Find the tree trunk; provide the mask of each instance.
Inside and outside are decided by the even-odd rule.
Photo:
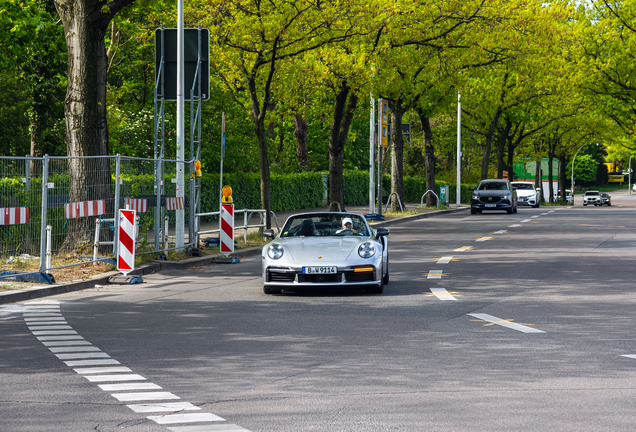
[[[502,180],[505,166],[504,159],[505,145],[508,140],[509,135],[512,125],[511,121],[507,120],[505,126],[498,139],[497,169],[497,178]],[[510,174],[508,171],[508,178],[510,178]]]
[[[402,101],[398,100],[389,100],[388,104],[391,110],[391,123],[392,127],[391,134],[391,147],[392,151],[391,166],[391,211],[401,211],[400,202],[404,203],[403,190],[403,153],[404,145],[402,131],[402,120],[404,112]]]
[[[420,112],[420,120],[423,128],[424,138],[426,181],[426,190],[435,190],[435,165],[436,163],[434,151],[433,133],[430,124],[430,119]],[[437,206],[437,201],[433,194],[426,194],[426,206]]]
[[[567,172],[566,174],[566,157],[564,153],[561,153],[558,157],[560,170],[559,168],[560,197],[559,200],[566,201],[566,193],[565,189]]]
[[[106,83],[108,63],[104,37],[109,24],[116,13],[134,0],[116,0],[110,3],[108,8],[103,8],[103,3],[92,0],[55,0],[55,5],[64,27],[68,56],[68,83],[65,108],[67,152],[68,156],[108,156],[108,130],[106,120]],[[110,162],[108,158],[90,159],[71,159],[68,164],[69,178],[69,202],[77,202],[101,199],[106,199],[106,212],[111,213],[119,207],[113,200],[113,188]],[[63,247],[68,249],[81,242],[91,242],[94,221],[90,218],[78,218],[67,221],[68,233]]]
[[[345,212],[344,191],[343,166],[343,157],[344,149],[358,99],[357,95],[353,93],[350,94],[350,89],[346,81],[342,81],[340,90],[336,97],[336,100],[329,139],[329,199],[330,203],[337,202],[340,206],[341,210]]]
[[[300,114],[293,114],[294,128],[294,134],[296,138],[296,153],[298,164],[303,170],[308,171],[310,170],[310,166],[308,158],[307,141],[308,126],[306,121],[304,119]]]

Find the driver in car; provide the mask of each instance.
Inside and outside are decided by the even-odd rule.
[[[353,222],[351,218],[347,217],[345,217],[342,221],[342,229],[338,230],[335,234],[344,234],[342,235],[352,234],[356,233],[354,229],[353,228]]]

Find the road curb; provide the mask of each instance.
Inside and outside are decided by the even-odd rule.
[[[25,288],[0,293],[0,304],[24,301],[92,288],[96,285],[108,285],[109,276],[120,275],[120,271],[111,271],[102,274],[96,275],[85,280],[56,284],[50,286]],[[209,265],[213,263],[215,258],[222,257],[221,253],[201,257],[197,257],[179,261],[170,261],[156,260],[142,265],[128,274],[135,276],[151,274],[164,270],[184,270],[189,267]],[[375,227],[382,227],[394,225],[419,219],[428,218],[469,209],[471,207],[463,207],[454,209],[440,210],[417,214],[375,223],[370,226]],[[231,256],[246,257],[260,254],[262,247],[258,246],[235,251]]]

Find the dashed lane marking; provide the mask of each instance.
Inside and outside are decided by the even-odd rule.
[[[429,272],[425,275],[427,275],[427,279],[441,279],[443,275],[444,275],[443,270],[429,270]]]
[[[135,374],[130,374],[114,375],[99,375],[85,376],[86,379],[91,382],[99,382],[120,381],[143,381],[147,379],[141,375]]]
[[[74,369],[75,372],[81,375],[87,374],[98,373],[102,374],[105,373],[114,373],[133,372],[128,367],[120,366],[112,366],[108,367],[94,367],[82,368]]]
[[[464,246],[459,248],[453,250],[453,251],[458,252],[462,252],[474,250],[472,246]]]
[[[99,384],[98,387],[105,391],[117,391],[140,390],[151,390],[162,389],[161,387],[153,383],[123,383],[118,384]]]
[[[532,219],[525,219],[520,222],[524,223],[530,222],[530,220]]]
[[[540,214],[541,216],[548,215],[548,213],[542,213]]]
[[[554,213],[555,211],[556,210],[552,210],[548,211],[548,213]]]
[[[122,402],[136,401],[153,400],[170,400],[179,399],[181,398],[169,392],[145,392],[141,393],[113,393],[110,395]]]
[[[514,225],[509,225],[509,227],[521,227],[524,225],[518,224],[512,224]]]
[[[431,293],[433,294],[427,294],[427,296],[434,296],[444,301],[455,301],[459,300],[454,296],[457,295],[455,292],[448,292],[446,289],[442,288],[430,288]]]
[[[102,351],[98,348],[93,346],[67,346],[63,347],[50,347],[51,352],[56,353],[60,353],[81,352],[98,352]]]
[[[88,342],[68,325],[61,313],[59,301],[30,302],[21,306],[24,320],[32,334],[57,357],[69,367],[75,367],[74,371],[83,376],[91,383],[105,383],[96,385],[102,390],[108,392],[116,399],[122,402],[141,402],[148,401],[156,403],[142,403],[127,405],[134,413],[175,412],[202,409],[187,402],[165,402],[181,398],[164,390],[158,385],[147,381],[145,377],[134,373],[127,367],[121,366],[119,362]],[[248,430],[233,424],[218,424],[226,420],[212,413],[180,413],[145,417],[161,425],[182,424],[207,422],[212,424],[203,424],[171,427],[167,429],[175,432],[202,432],[206,431],[249,432]],[[137,392],[140,390],[150,390],[146,392]],[[112,393],[122,391],[126,393]]]
[[[152,403],[131,405],[127,405],[129,408],[138,413],[163,412],[168,412],[190,410],[201,410],[201,408],[195,406],[188,402],[166,402],[164,403]]]
[[[533,215],[535,216],[531,216],[531,218],[537,218],[541,216],[539,215]]]
[[[509,232],[506,230],[501,230],[493,232],[493,234],[504,234]]]
[[[482,237],[475,240],[477,242],[481,242],[488,241],[493,239],[493,237]]]
[[[452,256],[448,256],[446,257],[442,257],[435,263],[440,264],[447,264],[451,261],[455,261],[458,259],[454,259]]]
[[[621,355],[622,357],[633,358],[631,359],[636,359],[636,355],[635,354],[632,354],[628,355]]]
[[[225,419],[210,413],[194,413],[192,414],[171,414],[159,416],[148,416],[147,418],[154,421],[159,424],[165,424],[188,423],[210,421],[225,421]]]
[[[468,315],[476,318],[481,321],[486,321],[488,324],[485,325],[498,325],[525,333],[545,333],[545,331],[539,330],[535,328],[529,327],[530,324],[524,324],[514,323],[512,319],[503,319],[487,314],[482,314],[478,313],[474,314],[468,314]]]

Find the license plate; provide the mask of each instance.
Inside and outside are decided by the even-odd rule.
[[[494,204],[485,204],[485,207],[495,207],[498,205]]]
[[[337,267],[333,266],[324,266],[322,267],[303,267],[303,274],[333,274],[337,273]]]

